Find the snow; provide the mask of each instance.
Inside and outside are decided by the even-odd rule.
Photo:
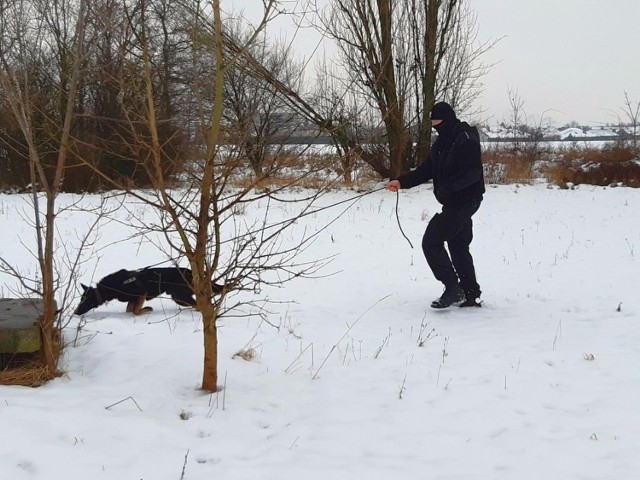
[[[73,346],[77,316],[66,330],[67,345],[61,365],[66,375],[39,388],[0,386],[0,419],[4,442],[0,455],[1,479],[311,479],[629,479],[638,477],[640,442],[640,296],[637,291],[640,278],[640,197],[635,189],[580,186],[572,190],[513,185],[490,187],[476,217],[472,248],[484,300],[483,308],[434,310],[428,306],[442,291],[430,274],[420,250],[420,239],[428,218],[439,210],[429,186],[399,192],[399,209],[402,226],[416,248],[412,250],[397,228],[395,213],[396,195],[382,190],[362,198],[324,232],[304,255],[317,258],[338,255],[318,279],[300,279],[258,295],[272,299],[266,323],[256,315],[219,321],[220,393],[200,392],[202,357],[201,325],[196,311],[178,308],[168,299],[153,300],[154,313],[136,318],[124,312],[124,304],[112,302],[85,315],[86,325]],[[90,282],[122,267],[139,267],[163,260],[161,252],[131,235],[124,222],[105,223],[80,280]],[[1,255],[31,270],[33,260],[23,247],[31,243],[23,212],[25,196],[0,196]],[[90,213],[66,211],[58,219],[69,250],[90,220]],[[326,209],[297,223],[296,229],[321,229],[339,212]],[[357,193],[346,189],[329,194],[326,204],[354,197]],[[152,218],[153,214],[136,205],[116,213]],[[256,357],[248,361],[233,354],[253,348]],[[2,276],[4,295],[14,280]],[[251,206],[242,215],[259,215],[259,209]],[[97,204],[97,197],[87,197],[81,202]],[[64,195],[60,202],[71,203],[75,198]]]

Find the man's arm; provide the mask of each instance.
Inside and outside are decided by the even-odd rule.
[[[395,181],[399,183],[399,188],[406,189],[412,188],[428,181],[433,178],[432,169],[431,156],[428,156],[426,160],[419,165],[416,169],[398,177]]]

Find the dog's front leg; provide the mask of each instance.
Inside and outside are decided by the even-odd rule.
[[[127,308],[127,312],[131,312],[137,315],[148,313],[153,311],[153,307],[142,307],[146,297],[142,296],[136,299],[135,301],[129,302]]]

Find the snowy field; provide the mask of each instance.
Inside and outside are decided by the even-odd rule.
[[[484,300],[483,308],[434,311],[428,306],[442,291],[429,272],[419,246],[427,219],[439,210],[429,186],[400,192],[400,219],[416,248],[412,250],[398,229],[395,216],[396,195],[384,190],[364,197],[322,233],[307,255],[319,258],[337,254],[321,279],[301,279],[261,294],[273,300],[267,323],[256,316],[219,321],[220,392],[213,395],[201,392],[202,334],[197,311],[179,310],[168,298],[151,301],[155,312],[137,319],[124,312],[124,304],[112,302],[87,314],[81,342],[67,346],[61,365],[66,375],[38,389],[0,386],[0,422],[3,438],[0,454],[0,479],[84,480],[275,479],[329,480],[446,479],[625,480],[639,478],[640,461],[640,190],[582,186],[574,190],[549,189],[545,185],[490,187],[475,220],[475,237],[472,247]],[[165,260],[160,252],[134,238],[121,222],[102,226],[97,253],[88,260],[82,279],[86,284],[122,267],[140,267]],[[1,195],[0,200],[0,254],[25,269],[34,268],[25,248],[31,234],[20,214],[25,205],[23,197]],[[90,220],[87,214],[67,212],[59,216],[59,227],[69,249]],[[338,212],[324,211],[300,221],[295,228],[320,229]],[[351,190],[334,192],[323,201],[331,203],[357,195]],[[256,356],[248,361],[233,355],[242,350],[252,350]],[[67,341],[75,337],[76,316],[66,333]],[[0,277],[4,295],[12,279]],[[242,215],[260,215],[250,207]],[[152,215],[136,206],[137,215]]]

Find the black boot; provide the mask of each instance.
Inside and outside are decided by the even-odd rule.
[[[480,307],[482,306],[482,302],[479,296],[471,296],[467,295],[465,301],[458,306],[461,307]]]
[[[439,309],[448,307],[455,303],[465,300],[465,294],[463,290],[458,283],[453,285],[446,287],[442,295],[439,299],[435,300],[431,303],[431,307]]]

